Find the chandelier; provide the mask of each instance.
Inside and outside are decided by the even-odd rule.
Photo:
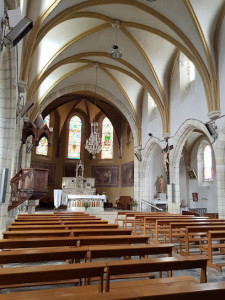
[[[99,135],[98,128],[98,124],[99,123],[95,122],[95,111],[94,114],[94,120],[92,124],[91,125],[91,132],[90,137],[86,140],[85,149],[91,154],[93,159],[97,158],[96,157],[96,154],[100,152],[102,150],[102,146],[101,139]],[[99,64],[97,63],[93,64],[96,68],[96,75],[95,94],[95,103],[94,110],[96,107],[96,97],[97,79],[97,69]]]

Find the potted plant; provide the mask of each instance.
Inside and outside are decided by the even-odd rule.
[[[86,208],[84,209],[87,210],[87,209],[89,206],[89,205],[88,201],[84,201],[82,206]]]
[[[133,200],[132,206],[134,211],[135,209],[136,211],[138,204],[136,200]]]

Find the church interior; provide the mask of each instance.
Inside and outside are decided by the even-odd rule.
[[[14,299],[20,294],[21,299],[54,298],[73,299],[74,292],[78,299],[179,299],[223,297],[225,293],[224,258],[225,248],[225,87],[223,80],[225,73],[225,0],[76,0],[0,0],[0,181],[0,229],[2,236],[0,242],[0,279],[0,299]],[[192,272],[199,267],[200,273]]]

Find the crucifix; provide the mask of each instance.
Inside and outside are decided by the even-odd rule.
[[[173,149],[173,145],[171,145],[169,146],[167,141],[166,147],[163,150],[162,148],[163,156],[163,164],[165,171],[165,172],[167,176],[167,184],[170,184],[169,168],[169,151]]]

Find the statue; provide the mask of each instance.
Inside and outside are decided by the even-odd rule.
[[[161,175],[158,179],[159,193],[165,193],[165,180],[163,176]]]

